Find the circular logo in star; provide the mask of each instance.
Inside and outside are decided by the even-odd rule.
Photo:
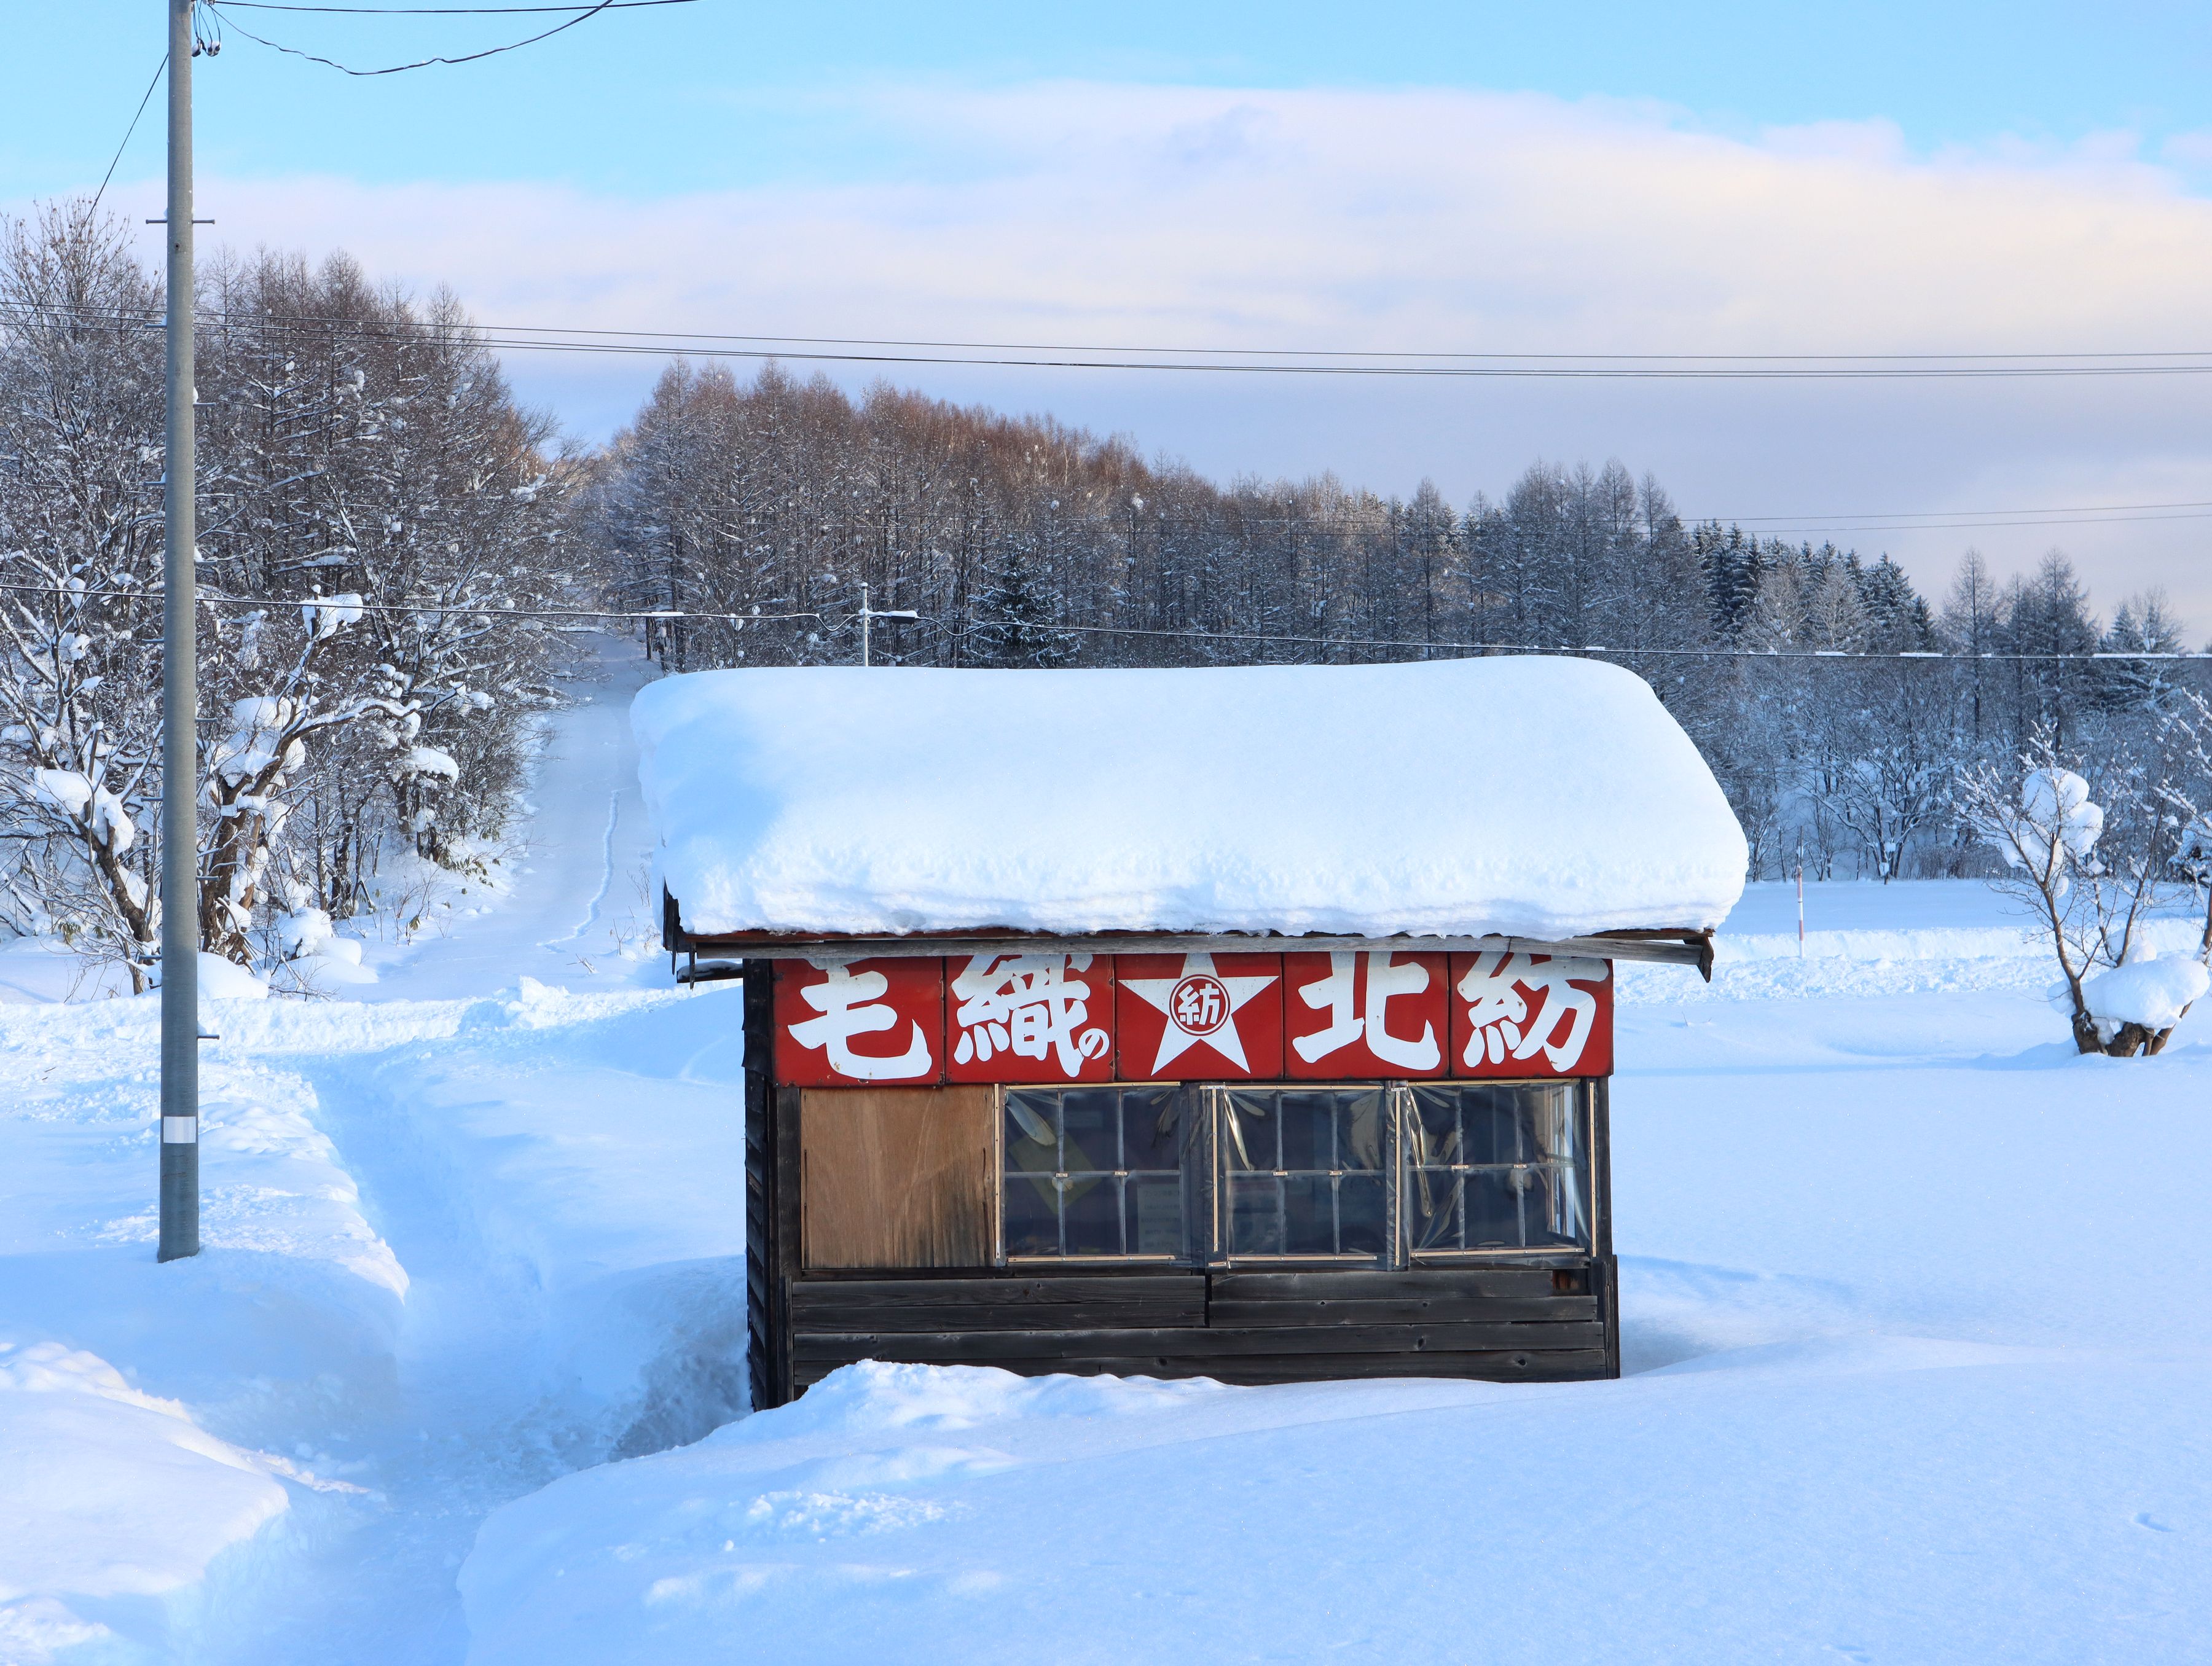
[[[1170,997],[1169,1011],[1178,1028],[1193,1036],[1205,1036],[1215,1033],[1228,1021],[1231,1009],[1227,991],[1216,977],[1202,973],[1190,973],[1182,978],[1176,984]]]

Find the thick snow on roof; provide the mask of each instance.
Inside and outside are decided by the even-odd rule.
[[[1072,934],[1104,930],[1568,935],[1611,929],[1717,926],[1740,895],[1747,848],[1725,798],[1692,744],[1640,678],[1610,664],[1528,656],[1384,666],[1024,671],[812,668],[723,670],[674,676],[645,688],[632,707],[661,875],[690,931],[902,932],[1013,928]]]

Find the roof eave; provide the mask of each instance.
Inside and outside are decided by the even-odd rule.
[[[762,930],[714,934],[692,933],[682,928],[673,906],[667,910],[665,934],[669,949],[741,958],[839,960],[1001,953],[1098,954],[1390,951],[1440,953],[1515,952],[1683,965],[1695,967],[1710,982],[1714,958],[1714,937],[1711,929],[1681,928],[1620,930],[1549,939],[1504,934],[1361,936],[1329,934],[1130,931],[1064,935],[995,927],[962,931],[878,934]]]

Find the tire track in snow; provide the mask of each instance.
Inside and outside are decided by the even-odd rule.
[[[599,885],[589,905],[585,917],[566,937],[541,943],[543,948],[556,948],[579,942],[599,923],[605,901],[611,889],[615,875],[614,843],[621,816],[622,800],[629,789],[619,786],[610,791],[606,820],[602,838],[602,873]]]

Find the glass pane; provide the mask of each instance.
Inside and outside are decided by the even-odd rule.
[[[1168,1088],[1122,1089],[1121,1093],[1123,1130],[1123,1166],[1132,1170],[1178,1171],[1180,1167],[1180,1138],[1179,1098],[1176,1090]]]
[[[1276,1114],[1278,1094],[1237,1092],[1228,1094],[1222,1132],[1222,1160],[1226,1168],[1270,1172],[1279,1167],[1279,1154],[1280,1118]]]
[[[1113,1171],[1122,1166],[1120,1157],[1118,1095],[1113,1089],[1070,1090],[1060,1096],[1065,1171]]]
[[[1280,1095],[1281,1167],[1289,1170],[1324,1171],[1339,1166],[1335,1160],[1335,1129],[1339,1109],[1339,1096],[1334,1094],[1297,1093]]]
[[[1048,1093],[1009,1092],[1006,1096],[1005,1166],[1009,1172],[1052,1173],[1059,1169],[1056,1096]]]
[[[1272,1176],[1235,1175],[1228,1180],[1230,1249],[1232,1254],[1264,1255],[1285,1253],[1283,1204],[1280,1183]]]
[[[1121,1254],[1119,1182],[1110,1175],[1071,1174],[1065,1182],[1065,1249],[1070,1256],[1109,1256]]]
[[[1343,1175],[1337,1182],[1338,1250],[1340,1253],[1384,1256],[1389,1250],[1387,1179],[1382,1173]]]
[[[1184,1251],[1182,1188],[1180,1175],[1132,1178],[1127,1184],[1127,1249],[1132,1254],[1181,1256]]]
[[[1465,1237],[1462,1248],[1522,1248],[1521,1195],[1510,1184],[1511,1169],[1492,1168],[1476,1171],[1468,1177],[1465,1196]]]
[[[1050,1175],[1010,1175],[1006,1180],[1004,1196],[1005,1249],[1008,1255],[1057,1255],[1060,1251],[1056,1187]]]
[[[1337,1142],[1338,1169],[1381,1170],[1387,1157],[1388,1097],[1383,1092],[1375,1091],[1342,1096]]]
[[[1411,1247],[1414,1250],[1463,1248],[1462,1216],[1466,1177],[1425,1166],[1409,1166],[1405,1211]]]
[[[1334,1184],[1326,1173],[1291,1174],[1283,1181],[1285,1253],[1331,1255],[1337,1253]]]
[[[1463,1156],[1457,1160],[1477,1165],[1507,1164],[1527,1161],[1532,1154],[1524,1138],[1524,1118],[1521,1100],[1526,1090],[1488,1087],[1468,1090],[1462,1113]]]

